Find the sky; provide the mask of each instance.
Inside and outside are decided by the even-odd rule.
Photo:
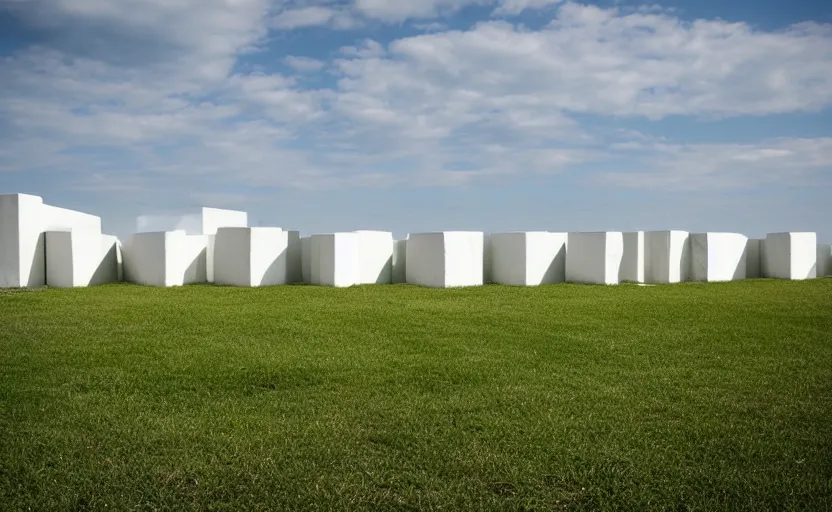
[[[133,231],[138,215],[176,213],[200,206],[248,210],[251,225],[299,229],[303,234],[372,229],[392,231],[399,238],[414,232],[447,230],[518,231],[625,231],[670,229],[739,232],[755,238],[779,231],[816,231],[821,241],[832,242],[832,3],[815,0],[670,0],[659,3],[604,0],[593,3],[545,0],[0,0],[0,192],[40,194],[46,203],[101,215],[105,232],[123,237]]]

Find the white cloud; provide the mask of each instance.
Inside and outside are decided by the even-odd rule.
[[[812,185],[824,176],[829,184],[829,171],[832,167],[832,138],[781,138],[752,144],[712,143],[690,144],[658,142],[637,142],[613,147],[625,153],[634,152],[647,170],[602,173],[595,177],[601,183],[618,187],[671,190],[747,189],[770,185],[803,187]]]
[[[287,8],[274,17],[270,23],[271,27],[282,30],[290,30],[309,27],[327,27],[340,30],[350,30],[362,27],[363,23],[349,7],[334,7],[323,5],[308,5],[301,7],[291,7]]]
[[[267,17],[271,6],[269,0],[30,0],[4,5],[22,23],[34,26],[50,34],[57,46],[67,52],[122,66],[139,66],[172,64],[169,69],[183,65],[182,59],[191,59],[189,72],[212,78],[222,77],[233,63],[239,50],[256,45],[267,33],[263,22]],[[198,56],[200,65],[193,67],[194,56]]]
[[[487,5],[494,0],[420,0],[416,1],[394,0],[355,0],[354,9],[365,16],[388,22],[400,22],[409,19],[427,19],[454,14],[463,8],[470,5]]]
[[[297,9],[292,9],[284,11],[274,18],[273,23],[273,27],[281,29],[291,29],[314,26],[321,26],[326,25],[336,16],[337,11],[331,8],[318,6],[311,6]]]
[[[311,187],[400,186],[413,183],[453,186],[477,180],[531,173],[562,172],[592,162],[608,163],[622,172],[599,174],[602,183],[653,188],[720,188],[814,179],[831,165],[829,139],[781,139],[753,144],[693,145],[635,138],[614,146],[592,126],[581,123],[575,113],[605,117],[734,116],[813,111],[832,104],[832,29],[827,25],[804,24],[776,32],[754,30],[744,24],[709,21],[685,23],[667,13],[644,10],[632,13],[564,3],[552,23],[537,31],[498,21],[481,23],[468,30],[443,31],[395,40],[386,46],[369,38],[341,48],[333,62],[282,54],[277,44],[266,54],[302,73],[332,68],[337,82],[309,89],[310,77],[279,74],[262,66],[257,73],[237,71],[240,51],[263,44],[267,24],[338,26],[338,18],[352,15],[323,3],[297,4],[273,18],[276,6],[257,0],[200,2],[193,19],[186,14],[196,1],[155,0],[134,5],[135,17],[101,0],[35,2],[15,14],[60,36],[54,40],[86,43],[28,48],[0,61],[0,130],[0,170],[49,169],[72,177],[71,182],[100,190],[179,177],[187,183],[215,184],[227,180],[244,185]],[[363,2],[363,13],[388,20],[434,15],[471,2],[445,1],[418,3]],[[147,55],[132,54],[127,40],[150,44]],[[119,42],[108,52],[92,43],[106,40]],[[203,197],[215,191],[196,186],[186,189]],[[629,169],[624,163],[641,165],[646,171]]]
[[[423,35],[394,41],[390,46],[391,58],[365,66],[367,82],[399,80],[392,76],[400,74],[427,87],[449,90],[464,90],[491,101],[508,97],[521,98],[539,108],[617,116],[644,116],[656,119],[671,115],[754,115],[817,110],[832,103],[832,27],[808,23],[779,32],[758,32],[743,24],[704,20],[688,24],[666,15],[636,13],[622,16],[614,10],[565,3],[558,12],[558,17],[542,31],[528,31],[504,22],[483,23],[470,30]]]
[[[284,58],[284,62],[293,69],[300,72],[313,72],[318,71],[324,68],[326,64],[325,62],[307,57],[301,56],[288,56]]]
[[[560,3],[563,0],[500,0],[499,5],[493,12],[494,15],[516,15],[526,10],[539,9]]]

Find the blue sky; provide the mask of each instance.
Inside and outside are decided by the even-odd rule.
[[[252,225],[276,225],[308,233],[381,228],[402,237],[409,232],[458,229],[570,231],[680,229],[692,231],[734,231],[757,237],[773,231],[817,231],[820,239],[832,242],[832,5],[818,1],[667,1],[657,4],[606,0],[593,3],[527,0],[5,0],[0,7],[0,191],[38,194],[48,203],[102,215],[105,232],[128,235],[138,215],[173,212],[200,205],[249,211]]]

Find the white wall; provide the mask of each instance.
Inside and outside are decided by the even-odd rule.
[[[746,279],[756,279],[762,277],[762,256],[763,240],[759,239],[748,239],[746,250]]]
[[[492,233],[489,237],[491,249],[491,278],[494,283],[508,285],[527,286],[527,232],[512,232],[510,233]]]
[[[292,281],[295,273],[290,264],[290,233],[279,228],[257,227],[259,228],[249,228],[251,232],[251,286],[266,286],[287,284]]]
[[[392,280],[392,265],[394,241],[392,232],[361,230],[355,232],[358,236],[359,270],[358,284],[390,284]]]
[[[484,284],[483,279],[484,274],[483,267],[484,234],[481,232],[453,231],[444,233],[445,243],[445,287],[480,286]]]
[[[249,287],[267,286],[285,284],[289,281],[288,255],[289,241],[289,233],[278,228],[257,227],[253,228],[221,227],[217,231],[215,243],[215,284]]]
[[[302,249],[301,240],[299,231],[293,230],[289,231],[285,231],[287,234],[287,283],[303,283],[303,272]]]
[[[832,245],[828,244],[817,244],[817,263],[816,276],[820,277],[832,275]]]
[[[493,260],[493,254],[491,234],[489,233],[483,233],[483,283],[494,283]]]
[[[45,258],[41,216],[43,203],[41,197],[23,194],[2,194],[0,198],[0,288],[17,287],[36,287],[45,285]]]
[[[447,287],[478,286],[483,284],[483,249],[484,237],[482,232],[453,231],[449,232],[411,234],[406,245],[406,279],[408,283],[431,287]]]
[[[410,234],[406,246],[406,282],[411,284],[441,288],[446,286],[445,273],[445,237],[443,232],[437,233],[422,233]]]
[[[302,237],[300,242],[301,242],[302,275],[302,283],[312,284],[312,260],[311,241],[311,237]]]
[[[76,211],[44,204],[41,197],[27,194],[2,194],[0,198],[0,287],[38,287],[46,284],[46,274],[45,231],[86,230],[101,234],[101,219],[96,216]]]
[[[49,231],[45,233],[46,241],[46,284],[51,287],[64,288],[89,286],[120,281],[121,248],[117,238],[88,230],[73,230],[71,231]]]
[[[392,283],[397,284],[406,283],[406,263],[407,239],[403,240],[396,240],[394,243],[394,248],[392,260],[392,268],[391,277]]]
[[[188,235],[182,230],[167,232],[137,233],[129,237],[123,245],[124,280],[143,285],[165,287],[207,282],[207,257],[208,235]]]
[[[781,279],[799,280],[816,278],[817,252],[817,238],[814,232],[768,233],[763,246],[763,261],[764,267],[763,272],[766,277]]]
[[[313,234],[311,244],[313,265],[312,272],[313,284],[328,286],[343,287],[353,286],[358,283],[360,276],[359,251],[359,239],[357,233]]]
[[[97,216],[85,213],[54,206],[43,204],[42,215],[42,231],[49,231],[74,230],[76,229],[87,230],[101,234],[101,218]]]
[[[566,263],[566,281],[575,283],[596,284],[618,284],[624,249],[623,242],[623,232],[574,232],[569,234]]]
[[[565,265],[568,240],[568,233],[532,232],[515,232],[513,233],[495,233],[491,235],[492,267],[493,283],[521,286],[531,286],[556,283],[565,281]]]
[[[638,283],[645,283],[645,234],[642,230],[637,232],[627,232],[622,234],[623,240],[623,254],[620,275],[620,281],[628,281]]]
[[[556,232],[532,232],[527,235],[527,282],[532,285],[539,284],[552,284],[565,282],[566,278],[565,269],[568,246],[568,233]]]
[[[167,240],[167,256],[168,260],[167,269],[169,273],[168,280],[175,286],[188,284],[207,283],[207,257],[208,235],[187,235],[180,231],[168,233]]]
[[[669,231],[657,231],[645,232],[645,263],[646,267],[645,274],[646,281],[652,283],[677,283],[689,280],[690,260],[690,244],[689,233],[685,231],[673,230]]]
[[[149,233],[139,233],[132,235],[125,240],[122,248],[123,256],[124,280],[136,284],[162,287],[171,285],[167,280],[167,259],[166,232],[151,232]]]
[[[214,239],[214,283],[220,285],[251,286],[251,231],[245,228],[219,228]]]
[[[734,233],[695,233],[690,235],[691,266],[690,280],[711,282],[740,280],[746,278],[748,237]]]

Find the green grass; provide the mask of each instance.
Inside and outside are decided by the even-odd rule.
[[[122,284],[77,290],[0,291],[0,510],[509,510],[832,510],[832,278],[801,282],[760,280],[717,284],[683,284],[657,287],[556,285],[533,288],[486,287],[456,290],[435,290],[403,285],[337,289],[303,286],[250,289],[198,286],[162,290]]]

